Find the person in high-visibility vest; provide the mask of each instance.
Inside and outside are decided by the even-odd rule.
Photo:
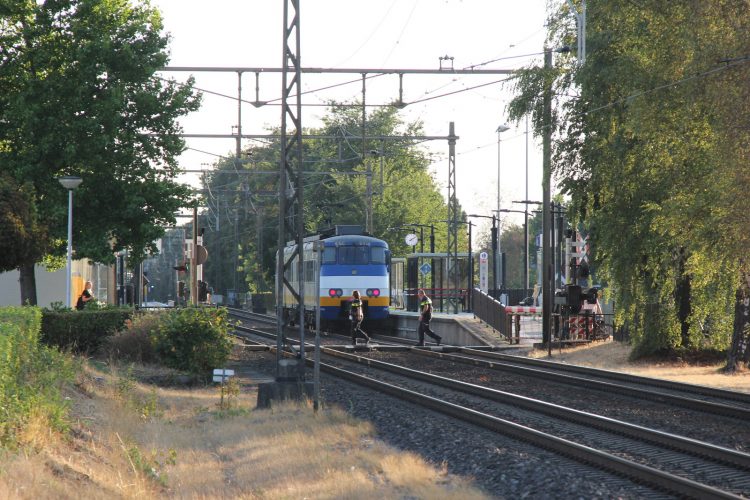
[[[418,333],[419,335],[419,341],[417,346],[424,346],[424,337],[425,333],[434,339],[435,339],[438,346],[440,345],[442,338],[433,332],[430,328],[430,323],[433,309],[431,300],[425,293],[423,289],[419,289],[417,293],[419,304],[420,312]]]
[[[351,327],[352,345],[356,345],[356,337],[359,336],[365,339],[365,343],[369,343],[370,338],[361,328],[361,324],[364,318],[363,304],[360,298],[360,291],[355,290],[351,293],[353,297],[350,306],[350,317]]]

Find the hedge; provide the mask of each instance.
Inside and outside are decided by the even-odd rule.
[[[112,335],[123,328],[126,320],[131,319],[134,313],[133,308],[108,308],[77,311],[49,311],[45,310],[42,319],[42,341],[48,345],[78,352],[94,352],[101,346],[105,338]]]

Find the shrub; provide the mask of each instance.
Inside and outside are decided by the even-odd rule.
[[[135,314],[132,321],[126,319],[124,329],[105,339],[102,348],[106,356],[115,359],[133,362],[152,363],[158,360],[152,342],[152,332],[156,331],[161,320],[166,314],[159,312],[148,312],[150,313]]]
[[[226,308],[187,308],[170,311],[162,316],[158,329],[151,335],[156,353],[166,366],[200,375],[206,375],[214,368],[222,367],[228,358],[231,348],[231,341],[228,335],[229,327]]]
[[[131,319],[133,315],[133,308],[88,309],[81,311],[70,310],[62,311],[45,310],[42,319],[42,341],[49,345],[81,352],[94,352],[108,336],[112,335],[123,328],[126,320]]]
[[[61,394],[62,386],[73,380],[75,370],[72,361],[55,350],[39,345],[39,336],[42,314],[40,309],[33,307],[0,307],[0,357],[3,361],[0,365],[0,445],[14,447],[25,430],[25,425],[31,418],[40,419],[47,425],[57,429],[64,427],[67,406]],[[27,436],[28,440],[34,440],[34,436]]]

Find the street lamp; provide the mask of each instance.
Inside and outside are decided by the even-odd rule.
[[[497,205],[496,209],[499,211],[501,207],[500,205],[501,175],[501,134],[511,129],[507,124],[501,124],[496,128],[497,138]],[[497,276],[500,272],[498,265],[500,263],[499,254],[501,253],[500,244],[500,228],[498,224],[496,236],[497,242],[493,244],[493,259],[494,275]],[[495,289],[497,289],[497,278],[495,278]]]
[[[500,196],[501,164],[501,133],[508,131],[510,127],[504,124],[502,124],[497,127],[496,131],[498,135],[497,142],[497,206],[497,210],[500,210]]]
[[[72,302],[71,289],[72,255],[72,224],[73,202],[73,192],[82,182],[82,178],[77,176],[64,176],[58,179],[58,180],[63,187],[68,190],[68,214],[67,237],[67,255],[66,278],[66,307],[71,307]]]

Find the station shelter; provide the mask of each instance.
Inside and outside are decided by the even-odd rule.
[[[453,283],[449,276],[448,268],[449,264],[447,253],[415,253],[407,255],[406,258],[393,258],[391,262],[391,295],[392,307],[408,311],[417,312],[418,308],[417,290],[421,288],[432,299],[434,312],[453,313],[457,309],[459,313],[470,311],[470,290],[473,286],[473,276],[469,271],[471,267],[471,261],[469,253],[457,253],[458,284]]]

